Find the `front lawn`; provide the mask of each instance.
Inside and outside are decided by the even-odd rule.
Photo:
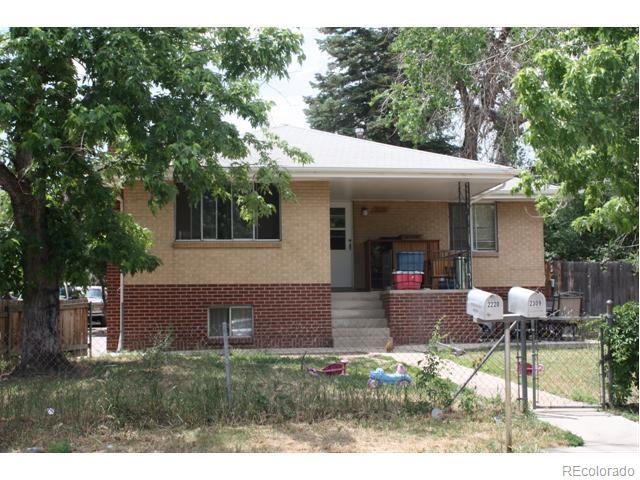
[[[47,451],[502,451],[503,428],[500,402],[482,399],[467,391],[460,405],[441,420],[430,418],[431,409],[442,399],[442,394],[414,386],[404,389],[385,387],[374,390],[367,389],[368,372],[379,366],[391,371],[396,363],[386,356],[350,358],[348,377],[315,377],[301,369],[301,359],[235,351],[233,358],[233,405],[228,406],[222,358],[217,354],[185,355],[151,351],[146,353],[79,361],[77,374],[68,377],[10,378],[0,381],[0,451],[21,451],[33,447]],[[515,417],[515,443],[520,451],[535,451],[571,442],[563,432],[529,417]],[[309,357],[304,366],[321,367],[337,357]],[[445,384],[446,396],[455,388],[452,384]],[[409,368],[415,379],[416,370]]]
[[[600,357],[599,346],[595,344],[588,344],[580,348],[539,348],[538,363],[543,366],[543,370],[537,375],[539,389],[550,393],[576,401],[592,404],[599,404],[600,388],[599,361]],[[471,351],[459,356],[443,352],[442,356],[466,367],[475,368],[485,355],[487,351]],[[494,353],[480,371],[489,374],[504,378],[504,352],[500,350]],[[517,380],[517,356],[518,344],[512,344],[511,365],[511,374],[513,382]],[[528,354],[528,363],[532,363],[531,354],[529,349]],[[531,387],[532,377],[528,376],[528,380]]]

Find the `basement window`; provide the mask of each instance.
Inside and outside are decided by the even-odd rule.
[[[229,337],[251,337],[253,334],[253,310],[252,306],[217,306],[209,308],[208,325],[208,337],[223,337],[223,323],[227,323],[229,327]]]

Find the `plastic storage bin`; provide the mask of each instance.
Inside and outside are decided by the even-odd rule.
[[[424,272],[424,252],[412,251],[407,252],[398,252],[396,260],[397,260],[397,271],[408,272]]]
[[[420,289],[422,284],[423,278],[423,271],[397,271],[393,273],[393,279],[394,289],[401,290],[415,290]]]

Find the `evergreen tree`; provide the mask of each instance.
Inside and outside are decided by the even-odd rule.
[[[395,126],[394,116],[383,114],[383,100],[379,95],[390,87],[398,74],[397,60],[389,48],[400,31],[396,28],[323,28],[319,31],[327,36],[318,42],[321,49],[329,54],[332,58],[326,74],[316,74],[316,82],[312,84],[319,91],[316,96],[304,98],[308,106],[305,112],[309,123],[312,128],[356,137],[356,129],[362,129],[364,138],[371,140],[394,145],[412,147],[444,153],[454,153],[456,148],[449,143],[449,137],[442,133],[444,129],[438,129],[430,136],[416,140],[402,140]]]

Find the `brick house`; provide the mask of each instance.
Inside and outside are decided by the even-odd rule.
[[[466,290],[472,285],[504,295],[514,285],[536,288],[544,287],[543,224],[531,199],[511,192],[517,170],[507,167],[414,150],[302,128],[279,127],[274,132],[311,155],[315,162],[302,166],[275,152],[278,162],[291,173],[295,201],[281,203],[276,191],[270,200],[278,213],[249,226],[238,217],[235,204],[206,197],[194,208],[187,203],[185,191],[154,215],[147,208],[147,195],[140,186],[123,191],[122,208],[153,233],[153,251],[163,262],[154,272],[124,277],[123,284],[115,267],[107,275],[108,350],[115,350],[118,341],[121,289],[125,324],[124,347],[133,349],[150,346],[159,335],[171,334],[174,348],[186,350],[220,346],[223,321],[231,323],[232,344],[250,347],[347,347],[355,343],[376,349],[391,336],[396,344],[424,343],[437,319],[443,317],[443,327],[453,340],[468,340],[467,332],[481,333],[465,313]],[[392,272],[398,269],[398,252],[422,252],[424,278],[419,290],[393,290]]]

